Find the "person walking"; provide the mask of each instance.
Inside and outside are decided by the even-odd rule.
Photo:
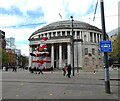
[[[16,67],[15,66],[11,67],[13,68],[12,72],[16,72]]]
[[[65,77],[67,69],[68,68],[66,63],[63,69],[63,74]]]
[[[69,79],[70,78],[71,72],[71,65],[69,64],[67,69],[68,73],[67,75]]]
[[[41,74],[39,73],[43,74],[42,69],[42,65],[38,65],[38,68],[39,74]]]

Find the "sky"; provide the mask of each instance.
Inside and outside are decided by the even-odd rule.
[[[71,19],[70,16],[73,16],[73,19],[76,20],[85,22],[95,26],[101,29],[101,25],[100,4],[100,0],[98,0],[98,4],[95,16],[95,20],[93,22],[94,13],[97,0],[0,0],[0,30],[6,31],[5,32],[6,34],[6,38],[13,37],[15,38],[15,44],[17,49],[21,49],[21,51],[22,55],[26,55],[29,56],[29,42],[28,40],[31,34],[38,29],[48,24],[53,22],[65,20],[69,20]],[[103,0],[104,2],[105,23],[106,28],[106,32],[112,31],[112,30],[117,28],[118,26],[118,3],[120,0]]]

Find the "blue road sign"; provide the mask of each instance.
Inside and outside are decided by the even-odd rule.
[[[108,40],[103,40],[105,41],[100,41],[100,52],[112,52],[112,42]]]

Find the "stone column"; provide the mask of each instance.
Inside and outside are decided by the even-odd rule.
[[[81,40],[82,38],[82,31],[80,31],[80,36],[79,34]]]
[[[67,31],[65,31],[65,36],[67,36]]]
[[[56,32],[55,36],[58,36],[58,32]]]
[[[62,44],[59,44],[59,68],[62,68]]]
[[[67,45],[67,64],[71,64],[71,46],[69,42]]]
[[[60,31],[60,36],[62,36],[62,31]]]
[[[98,43],[97,32],[96,34],[96,43]]]
[[[77,39],[77,31],[75,31],[75,38],[73,39]]]
[[[53,32],[51,32],[51,37],[53,37]]]
[[[49,38],[49,33],[47,33],[47,37]]]
[[[90,32],[87,32],[87,37],[89,43],[90,41]]]
[[[55,67],[54,66],[54,45],[52,43],[51,48],[51,66]]]
[[[99,36],[99,43],[101,39],[100,38],[100,33]]]
[[[32,67],[32,57],[33,56],[29,55],[29,67]],[[29,54],[32,53],[32,46],[29,46]]]

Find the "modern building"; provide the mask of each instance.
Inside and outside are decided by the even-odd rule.
[[[35,50],[32,49],[38,46],[37,45],[40,43],[41,38],[46,37],[48,37],[48,39],[46,42],[46,43],[48,47],[49,54],[49,58],[51,61],[51,63],[49,65],[49,66],[53,66],[55,68],[62,69],[65,63],[70,64],[72,65],[73,59],[72,60],[73,56],[74,56],[74,67],[77,68],[81,68],[87,70],[93,70],[99,68],[101,68],[103,65],[103,60],[102,55],[99,50],[99,41],[102,40],[102,33],[100,29],[87,23],[79,21],[73,21],[73,35],[72,32],[72,21],[70,20],[66,20],[64,21],[60,21],[51,23],[43,27],[32,33],[32,34],[29,38],[29,49],[30,53],[35,53]],[[35,63],[31,62],[34,60],[38,60],[39,58],[40,57],[29,56],[29,66],[35,67]],[[73,53],[72,49],[74,49],[74,55],[73,54],[72,51]],[[73,48],[72,42],[74,43],[74,47]]]
[[[21,50],[19,49],[15,49],[15,54],[18,56],[22,55],[21,54]]]
[[[21,50],[20,49],[16,49],[15,40],[15,38],[11,37],[10,38],[6,38],[6,49],[11,49],[12,51],[12,53],[16,54],[18,56],[22,55],[21,54]]]
[[[11,49],[15,49],[16,48],[15,43],[15,38],[11,37],[10,38],[6,38],[6,43],[7,43],[6,47]]]

